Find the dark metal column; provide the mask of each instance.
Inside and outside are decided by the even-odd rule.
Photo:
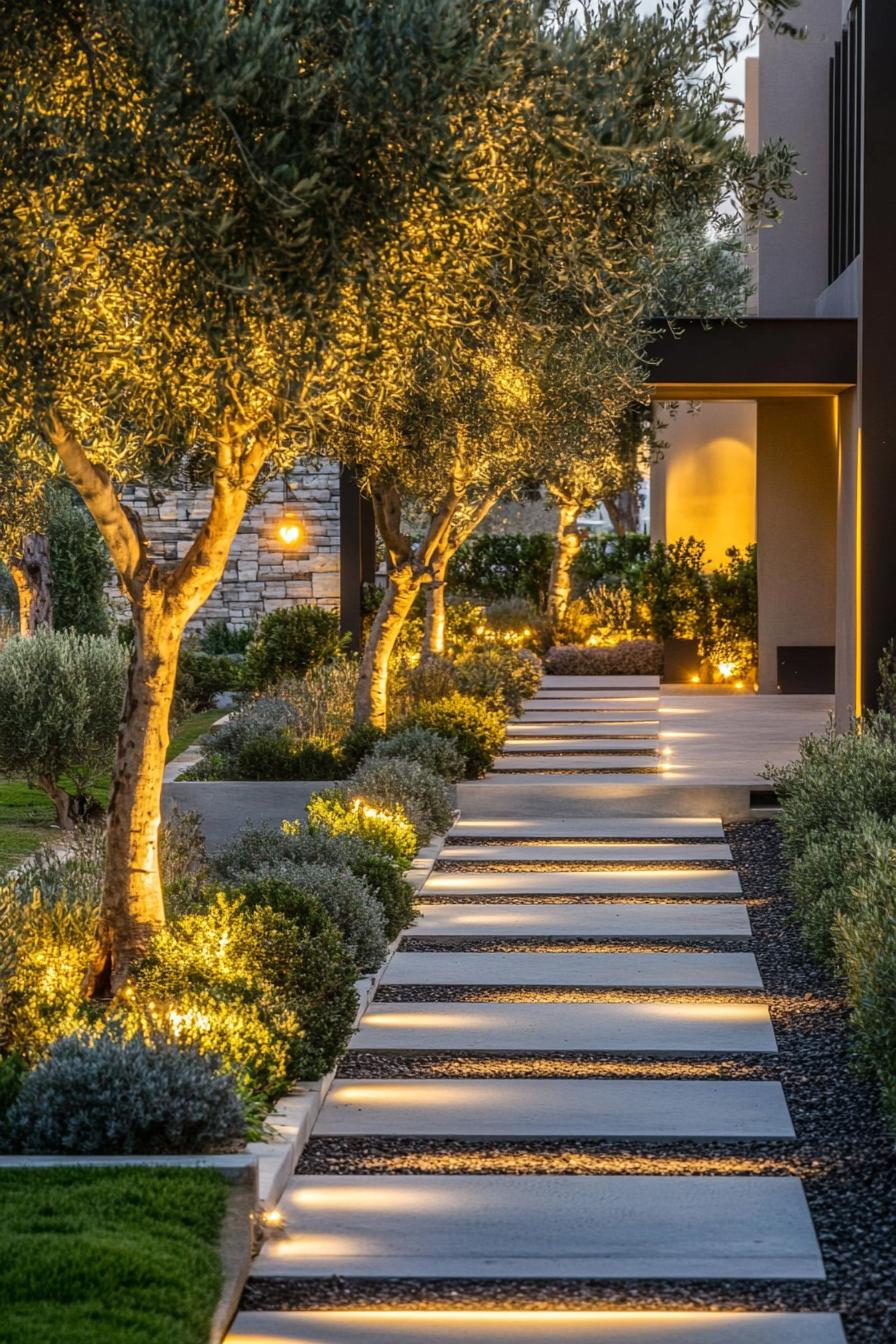
[[[864,162],[862,216],[862,272],[859,309],[860,481],[861,539],[859,545],[861,568],[860,617],[861,679],[864,705],[874,705],[877,687],[877,662],[883,648],[896,634],[896,570],[893,517],[896,494],[896,415],[894,411],[894,349],[893,320],[896,309],[896,174],[892,172],[896,126],[896,81],[893,74],[893,59],[896,52],[896,4],[891,0],[863,0],[863,70],[862,141]]]
[[[362,501],[356,480],[351,472],[343,467],[340,474],[340,629],[351,636],[351,649],[358,651],[361,645],[362,619],[361,601],[362,577],[361,509]]]

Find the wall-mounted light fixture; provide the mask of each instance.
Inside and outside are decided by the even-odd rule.
[[[280,540],[285,546],[294,547],[302,540],[303,530],[300,520],[295,514],[288,513],[283,515],[278,525],[277,534]]]

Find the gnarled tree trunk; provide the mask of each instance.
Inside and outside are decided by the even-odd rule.
[[[577,526],[580,510],[577,505],[564,501],[559,504],[558,521],[555,537],[555,546],[550,577],[547,612],[550,621],[556,626],[562,622],[570,599],[571,587],[571,569],[581,544]]]
[[[132,963],[144,953],[152,935],[165,921],[158,852],[163,776],[180,645],[186,624],[208,598],[223,574],[234,536],[244,516],[249,496],[268,451],[262,438],[225,418],[218,446],[210,509],[186,555],[172,569],[162,569],[153,561],[138,517],[121,503],[105,469],[91,460],[65,421],[55,412],[48,412],[41,426],[105,539],[133,614],[135,642],[118,739],[107,825],[107,849],[102,899],[93,952],[83,988],[87,997],[113,997],[124,985]]]
[[[409,565],[393,571],[390,575],[388,585],[375,617],[361,658],[355,704],[355,723],[369,723],[384,730],[387,725],[387,697],[389,662],[398,637],[422,585],[423,577],[415,575]]]
[[[25,537],[19,554],[10,558],[8,568],[16,586],[19,604],[19,632],[22,637],[32,636],[38,629],[52,629],[52,581],[48,540],[44,534],[32,533]]]
[[[617,536],[639,531],[640,515],[640,502],[637,490],[626,489],[621,491],[615,496],[607,496],[602,500]]]
[[[108,816],[104,894],[93,960],[89,972],[91,992],[101,998],[117,991],[128,966],[145,952],[151,936],[166,921],[159,869],[159,838],[163,776],[170,736],[169,721],[176,680],[178,657],[187,615],[159,586],[152,586],[143,603],[133,603],[134,647],[128,674],[123,713],[119,729]]]
[[[440,557],[432,564],[432,578],[426,587],[425,595],[426,607],[424,624],[422,654],[424,658],[431,656],[443,656],[445,652],[446,608],[445,585],[446,581],[447,559]]]

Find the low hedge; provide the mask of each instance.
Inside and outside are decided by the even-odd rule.
[[[663,646],[650,639],[626,640],[612,646],[580,646],[568,645],[551,647],[545,658],[545,673],[553,675],[660,675],[663,665]]]
[[[502,746],[505,732],[505,716],[469,696],[455,692],[435,702],[419,704],[402,721],[401,727],[415,726],[428,729],[453,741],[465,762],[465,778],[474,779],[485,775]]]
[[[886,1108],[896,1123],[896,894],[896,720],[881,713],[848,733],[804,738],[797,761],[766,772],[782,803],[781,826],[790,887],[807,942],[819,957],[842,977],[863,1067],[878,1080]]]

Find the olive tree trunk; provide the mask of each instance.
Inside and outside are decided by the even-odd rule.
[[[422,585],[423,579],[412,574],[409,567],[391,575],[384,595],[371,627],[361,658],[355,705],[355,723],[369,723],[383,730],[387,727],[387,706],[389,663],[398,637]]]
[[[547,610],[549,620],[555,626],[562,623],[570,600],[572,566],[581,545],[577,524],[580,510],[578,506],[567,502],[560,502],[553,557],[550,577]]]
[[[235,429],[225,420],[218,445],[210,509],[186,555],[171,569],[162,569],[152,558],[138,517],[121,503],[105,469],[92,462],[62,417],[54,412],[46,416],[42,428],[88,508],[106,542],[133,616],[135,639],[117,745],[107,823],[107,847],[101,907],[91,959],[83,986],[87,997],[108,998],[122,989],[134,961],[144,954],[154,932],[164,923],[165,913],[159,866],[159,836],[163,777],[180,646],[186,624],[208,598],[224,572],[232,541],[244,516],[250,493],[268,452],[261,438]]]
[[[425,594],[426,607],[424,624],[422,653],[424,658],[434,656],[443,656],[445,652],[446,612],[446,600],[445,591],[447,560],[433,561],[431,581],[427,584]]]
[[[19,605],[19,632],[22,637],[32,636],[38,629],[52,629],[52,580],[50,564],[48,539],[44,534],[32,533],[25,537],[19,554],[10,558],[8,567],[16,587]]]
[[[621,536],[639,530],[640,518],[640,502],[637,490],[626,489],[621,491],[615,496],[607,496],[602,501],[607,512],[616,534]]]

